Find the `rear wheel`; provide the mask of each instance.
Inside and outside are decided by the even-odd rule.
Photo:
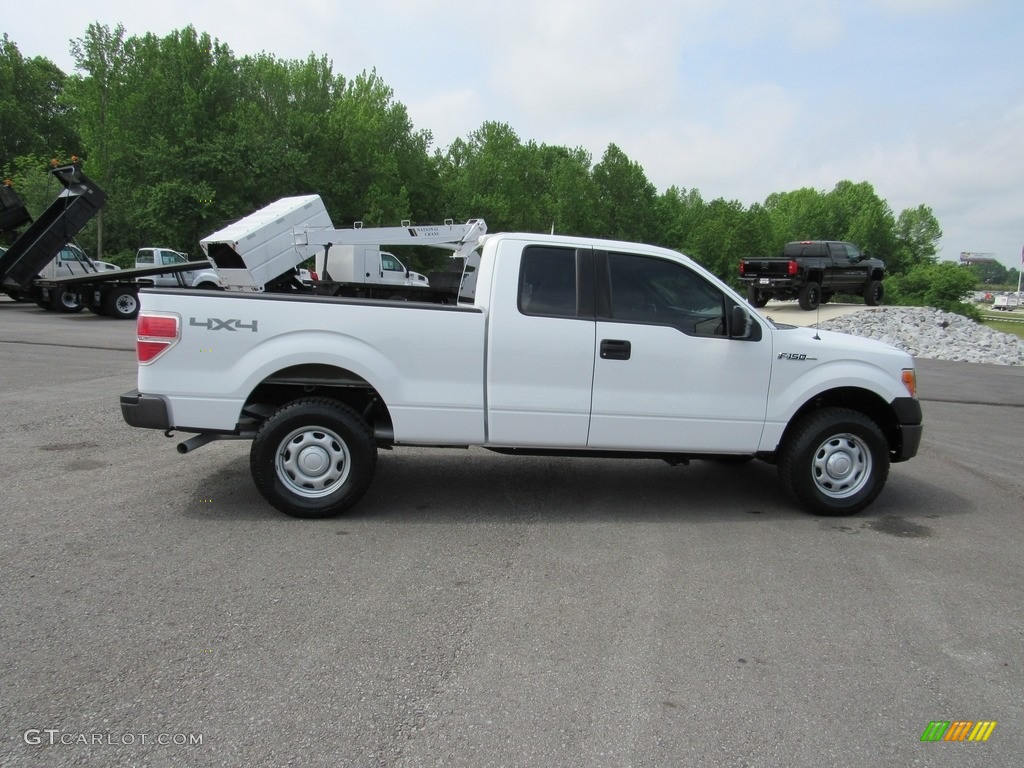
[[[831,516],[853,514],[870,505],[880,493],[887,479],[890,463],[888,445],[880,429],[871,419],[856,411],[840,408],[825,408],[808,414],[792,427],[779,454],[778,469],[783,485],[793,498],[813,513]]]
[[[369,426],[363,418],[346,405],[324,398],[306,398],[283,406],[262,425],[253,441],[250,456],[250,468],[256,486],[265,499],[282,512],[298,518],[324,518],[337,515],[353,506],[367,490],[375,471],[377,452]]]
[[[139,313],[139,301],[136,291],[129,287],[119,287],[113,289],[104,297],[103,306],[105,313],[114,318],[121,319],[134,319]]]
[[[811,311],[817,309],[820,303],[821,291],[819,284],[815,282],[807,282],[799,291],[798,297],[799,305],[804,311]]]
[[[881,281],[873,280],[867,283],[864,290],[865,303],[870,306],[877,306],[881,304],[884,296],[884,289]]]
[[[769,300],[769,296],[762,293],[756,286],[750,285],[747,290],[747,295],[748,303],[757,308],[763,308]]]

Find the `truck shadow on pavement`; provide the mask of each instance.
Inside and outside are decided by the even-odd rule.
[[[758,461],[737,464],[695,461],[688,466],[671,466],[659,460],[623,460],[504,456],[483,450],[399,449],[381,452],[374,481],[360,503],[337,519],[393,523],[479,523],[665,521],[702,523],[756,519],[821,521],[841,531],[847,528],[862,530],[865,524],[880,532],[909,536],[928,535],[927,519],[971,512],[972,504],[945,489],[928,485],[894,468],[880,498],[868,509],[852,517],[817,517],[806,512],[785,494],[774,466]],[[291,520],[262,499],[250,479],[247,460],[239,458],[209,468],[201,478],[185,513],[200,519]]]

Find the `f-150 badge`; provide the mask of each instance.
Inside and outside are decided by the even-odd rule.
[[[784,359],[796,361],[817,360],[818,358],[809,356],[802,353],[796,353],[780,352],[777,357],[777,359]]]

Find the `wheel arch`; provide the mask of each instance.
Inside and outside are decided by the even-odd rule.
[[[876,423],[885,437],[891,453],[897,452],[900,448],[901,440],[898,419],[893,407],[877,394],[869,390],[857,387],[839,387],[818,393],[805,402],[791,417],[783,432],[779,442],[780,446],[786,443],[793,431],[808,413],[830,407],[847,408],[861,413]]]
[[[243,415],[260,423],[285,404],[301,398],[315,396],[323,397],[345,404],[361,415],[369,425],[378,444],[390,444],[394,437],[394,425],[390,411],[384,399],[376,388],[359,374],[340,366],[322,363],[303,363],[284,367],[268,375],[255,386],[245,401],[242,411]]]

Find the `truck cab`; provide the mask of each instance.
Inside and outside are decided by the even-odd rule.
[[[316,271],[323,280],[354,284],[363,283],[390,286],[417,287],[430,288],[430,283],[426,276],[409,270],[399,258],[392,253],[380,250],[379,245],[333,245],[325,254],[322,250],[316,257]]]
[[[183,285],[190,287],[215,288],[220,288],[217,273],[212,269],[201,269],[162,275],[154,275],[140,278],[140,282],[157,287],[179,287]],[[136,255],[135,266],[139,268],[161,266],[173,267],[190,262],[188,254],[178,252],[168,248],[153,247],[139,248]]]

